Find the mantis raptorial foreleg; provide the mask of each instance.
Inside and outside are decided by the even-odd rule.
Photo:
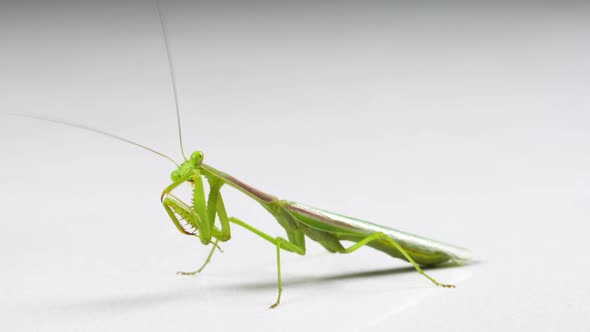
[[[197,215],[200,217],[202,222],[198,224],[199,233],[199,237],[202,244],[209,244],[211,240],[212,236],[211,230],[213,226],[209,219],[207,207],[207,203],[205,199],[205,194],[203,181],[201,176],[201,172],[196,168],[192,173],[191,177],[193,185],[193,204],[192,206]],[[217,205],[213,205],[214,208]]]
[[[238,219],[234,217],[230,217],[228,220],[246,229],[263,238],[276,246],[277,260],[278,291],[277,301],[268,308],[272,309],[279,305],[282,293],[281,261],[280,259],[281,253],[281,249],[301,255],[305,255],[306,251],[304,242],[300,243],[295,243],[281,237],[273,237],[261,231]]]
[[[188,205],[178,198],[171,194],[168,194],[162,202],[164,207],[170,218],[178,229],[184,234],[198,236],[197,234],[188,232],[183,228],[174,212],[175,211],[185,219],[189,220],[200,220],[199,216]],[[211,250],[205,262],[197,271],[191,272],[178,272],[178,274],[187,275],[193,275],[201,272],[208,263],[209,263],[215,249],[216,248],[221,250],[218,245],[219,239],[221,236],[221,232],[216,228],[213,229],[213,234],[218,236],[214,242]],[[202,223],[201,221],[195,222],[198,225]]]
[[[208,216],[203,183],[200,172],[197,169],[175,180],[174,182],[164,189],[161,195],[161,200],[167,213],[175,225],[182,233],[190,235],[198,235],[195,233],[189,233],[183,228],[175,214],[175,212],[188,222],[195,228],[199,230],[198,236],[201,242],[206,245],[210,243],[212,236],[211,229],[212,227],[208,220]],[[190,179],[193,184],[193,208],[170,193],[176,188]]]
[[[198,270],[190,272],[178,272],[178,274],[185,275],[195,275],[201,272],[208,265],[215,250],[217,247],[219,250],[218,243],[220,241],[228,241],[231,237],[229,223],[222,197],[219,191],[222,185],[215,185],[211,184],[211,187],[207,207],[208,211],[213,211],[213,214],[209,215],[210,219],[209,220],[213,222],[213,235],[216,239],[204,263]],[[214,224],[216,213],[219,217],[221,226],[221,230],[217,229]],[[215,204],[216,208],[215,210],[209,208]]]
[[[185,230],[177,217],[174,212],[175,211],[180,214],[181,214],[184,219],[193,219],[196,224],[200,224],[200,218],[188,205],[178,198],[170,194],[168,194],[163,198],[162,203],[166,211],[170,218],[173,222],[177,229],[182,233],[188,235],[192,235],[199,236],[195,233],[191,233]]]
[[[417,271],[438,286],[449,288],[454,288],[454,285],[440,283],[435,279],[424,272],[421,267],[417,264],[407,252],[406,250],[402,248],[399,244],[390,237],[383,233],[374,233],[359,241],[355,244],[345,249],[345,253],[351,253],[373,241],[380,240],[384,241],[393,246],[412,264]]]

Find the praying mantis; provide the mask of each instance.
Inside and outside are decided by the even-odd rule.
[[[220,242],[228,242],[231,238],[231,229],[232,225],[244,228],[273,245],[276,250],[277,280],[278,292],[276,300],[269,308],[275,308],[280,304],[282,295],[281,258],[282,250],[300,255],[306,255],[306,239],[317,242],[330,253],[350,254],[365,246],[381,251],[393,257],[402,259],[412,264],[416,271],[438,286],[450,288],[454,285],[440,283],[424,271],[421,266],[433,266],[448,262],[462,263],[468,261],[472,255],[468,249],[432,240],[307,205],[279,198],[255,188],[218,169],[204,163],[204,152],[195,150],[187,159],[183,144],[179,103],[174,68],[162,11],[156,2],[159,17],[167,55],[175,104],[180,148],[183,158],[181,163],[155,150],[122,137],[84,125],[46,117],[31,115],[23,116],[79,128],[116,139],[139,147],[161,156],[173,162],[176,166],[170,175],[171,183],[163,189],[160,195],[160,201],[167,215],[179,232],[185,235],[198,238],[203,245],[211,245],[210,251],[201,267],[194,272],[178,272],[183,275],[195,275],[201,272],[209,263]],[[221,192],[226,186],[237,190],[257,202],[273,217],[286,232],[286,237],[270,235],[240,219],[229,215]],[[193,197],[187,201],[175,195],[175,189],[184,184],[190,184]],[[342,242],[353,242],[347,248]]]

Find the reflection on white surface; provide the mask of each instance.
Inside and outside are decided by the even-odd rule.
[[[427,288],[408,295],[404,296],[406,302],[396,306],[392,305],[389,309],[385,304],[383,311],[375,313],[375,317],[368,319],[366,326],[358,329],[355,331],[364,331],[377,330],[381,325],[384,329],[386,324],[406,309],[419,305],[425,299],[432,296],[444,296],[445,292],[439,292],[438,289]],[[445,281],[454,285],[460,287],[463,282],[471,278],[472,274],[469,267],[465,266],[464,269],[453,270],[450,274],[447,274]]]

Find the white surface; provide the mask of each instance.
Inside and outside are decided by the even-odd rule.
[[[233,228],[233,236],[203,274],[195,278],[176,276],[175,271],[197,268],[209,249],[177,232],[158,202],[161,189],[168,184],[172,164],[133,147],[75,129],[1,115],[0,230],[0,329],[4,331],[227,331],[231,330],[318,331],[434,330],[438,331],[587,330],[590,292],[586,241],[589,229],[590,147],[588,9],[585,5],[407,6],[369,4],[362,8],[301,5],[223,8],[165,4],[177,67],[187,148],[204,150],[207,162],[267,192],[470,248],[475,252],[475,263],[464,267],[429,270],[440,281],[456,283],[456,290],[437,289],[404,263],[368,249],[349,255],[330,255],[309,241],[307,257],[283,254],[284,298],[278,310],[266,310],[276,297],[275,248],[241,229]],[[36,113],[80,122],[122,135],[177,157],[175,122],[164,53],[153,6],[139,3],[80,5],[73,2],[58,8],[7,4],[0,12],[0,33],[11,51],[1,55],[0,105],[3,113]],[[260,207],[228,189],[225,198],[229,212],[275,235],[283,232]]]

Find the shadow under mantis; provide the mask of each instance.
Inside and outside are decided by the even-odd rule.
[[[264,290],[273,290],[277,287],[274,280],[257,282],[231,283],[208,285],[205,290],[203,288],[187,288],[147,293],[130,294],[125,296],[105,298],[91,299],[67,303],[58,306],[57,310],[85,313],[89,311],[106,314],[111,312],[130,311],[160,306],[176,302],[181,302],[189,300],[193,302],[207,302],[211,298],[201,296],[206,291],[209,295],[211,292],[222,293],[233,292],[237,290],[255,291]],[[398,267],[357,272],[332,274],[321,276],[290,277],[283,285],[287,286],[301,286],[317,284],[327,284],[345,280],[378,278],[411,273],[416,273],[414,267]],[[425,269],[432,270],[454,269],[461,266],[456,264],[446,264]],[[436,288],[426,283],[422,286],[413,288]],[[477,261],[471,261],[469,267],[481,263]],[[193,277],[194,281],[198,282],[199,277]]]

